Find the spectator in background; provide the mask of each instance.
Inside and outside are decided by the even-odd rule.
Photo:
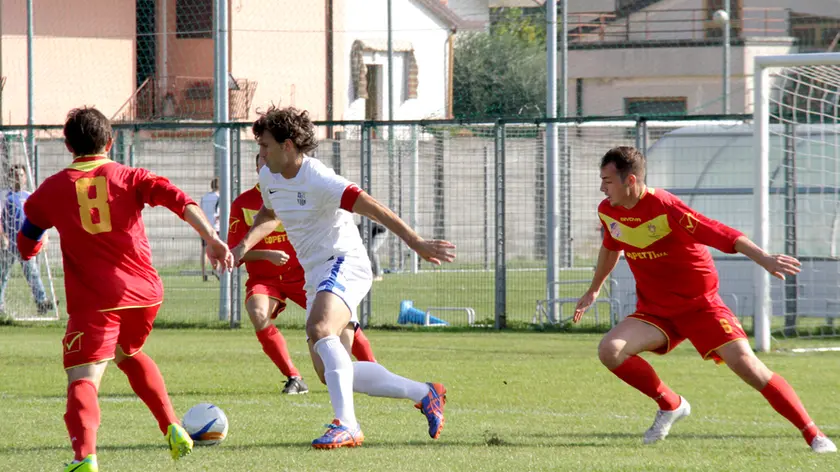
[[[220,194],[219,189],[219,177],[214,177],[210,183],[211,191],[205,194],[200,201],[200,206],[207,219],[212,225],[218,235],[220,228],[219,205]],[[208,277],[206,273],[206,257],[205,253],[206,243],[202,238],[201,243],[201,268],[203,281],[208,281]],[[213,271],[214,276],[218,279],[218,275]]]
[[[387,238],[387,229],[382,225],[371,220],[371,240],[369,254],[370,257],[374,281],[383,281],[381,261],[378,252],[384,244]],[[362,234],[362,224],[357,225],[361,236]]]
[[[24,276],[30,286],[37,309],[38,315],[44,315],[55,307],[47,298],[36,257],[22,262],[17,245],[16,236],[23,224],[25,217],[23,207],[31,192],[24,190],[27,183],[26,169],[23,165],[17,164],[10,167],[8,176],[11,187],[3,199],[2,212],[2,237],[0,237],[0,311],[5,312],[5,294],[11,271],[15,262],[20,262]]]

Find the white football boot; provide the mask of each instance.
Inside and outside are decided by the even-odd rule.
[[[691,411],[690,405],[685,398],[680,397],[680,405],[674,410],[658,410],[653,423],[651,427],[645,432],[643,442],[645,444],[651,444],[664,439],[667,437],[673,424],[681,419],[690,415]]]

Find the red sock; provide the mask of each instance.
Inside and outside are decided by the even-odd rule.
[[[83,460],[87,455],[96,453],[96,444],[97,432],[100,422],[100,409],[98,404],[97,389],[92,381],[85,379],[73,381],[68,387],[66,411],[64,418],[75,455],[75,460]]]
[[[132,388],[136,395],[144,402],[158,422],[160,430],[165,435],[170,424],[181,424],[173,408],[165,386],[164,380],[155,362],[147,355],[141,351],[117,364],[118,368],[125,373]]]
[[[284,338],[275,325],[271,324],[268,327],[256,333],[257,338],[261,344],[264,352],[274,363],[286,377],[300,377],[300,373],[295,367],[288,352],[286,342]]]
[[[784,378],[779,375],[774,373],[769,382],[760,392],[767,400],[774,409],[800,430],[806,442],[810,445],[814,438],[822,433],[809,416],[793,388],[788,384]]]
[[[361,328],[356,328],[354,334],[354,341],[352,347],[352,353],[357,361],[376,362],[369,341]]]
[[[640,357],[635,355],[630,357],[615,369],[611,372],[626,383],[653,399],[659,406],[660,410],[673,410],[679,407],[681,401],[679,396],[666,385],[660,379],[650,364]]]

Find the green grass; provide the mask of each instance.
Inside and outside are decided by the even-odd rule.
[[[838,470],[838,457],[812,455],[795,429],[768,406],[760,395],[741,382],[725,368],[702,360],[687,344],[665,357],[648,357],[665,380],[693,403],[693,416],[676,426],[667,441],[653,446],[641,446],[641,436],[652,420],[655,404],[613,377],[598,363],[595,351],[599,335],[550,333],[409,332],[373,330],[368,333],[379,361],[395,372],[421,380],[443,381],[448,387],[447,426],[439,442],[428,439],[424,418],[406,401],[356,396],[357,411],[368,441],[356,450],[312,451],[308,445],[332,418],[326,389],[317,382],[308,361],[302,331],[285,331],[292,355],[313,389],[308,396],[280,397],[283,379],[262,353],[251,330],[166,330],[154,331],[145,350],[159,363],[175,406],[180,413],[196,403],[210,400],[224,409],[230,420],[229,438],[220,446],[200,449],[176,465],[172,464],[153,418],[131,392],[125,377],[112,365],[101,386],[102,424],[99,433],[99,460],[103,471],[172,470],[190,471],[337,470],[415,471],[518,470],[657,471],[755,470],[759,471]],[[18,471],[58,470],[72,455],[63,422],[65,380],[60,365],[61,327],[0,327],[0,417],[3,421],[0,461]],[[795,387],[812,415],[828,435],[840,436],[840,414],[835,406],[839,382],[838,354],[805,354],[775,353],[761,357]]]
[[[492,324],[495,311],[494,276],[493,271],[429,271],[416,274],[405,273],[387,274],[383,281],[374,283],[372,291],[373,314],[370,322],[375,325],[396,325],[401,300],[413,300],[419,309],[438,306],[470,307],[475,310],[477,321]],[[204,283],[199,275],[182,275],[179,269],[161,271],[165,289],[165,300],[158,317],[160,323],[169,325],[220,326],[226,324],[218,322],[219,284],[214,277]],[[510,270],[507,275],[507,305],[508,321],[514,323],[531,323],[537,300],[545,298],[545,272],[541,270]],[[16,269],[7,293],[8,304],[19,303],[31,310],[34,306],[28,286]],[[285,326],[302,327],[305,319],[304,311],[292,303],[279,321]],[[55,276],[54,285],[59,303],[61,316],[65,317],[64,278]],[[589,283],[563,285],[564,296],[577,297],[583,293]],[[466,325],[466,316],[458,313],[445,313],[444,317],[455,325]],[[591,276],[591,271],[581,270],[581,275],[574,278],[584,280]],[[608,327],[608,315],[598,319],[602,327]],[[589,327],[596,325],[593,317],[583,323]],[[565,316],[570,316],[572,305],[564,306]],[[243,271],[242,284],[248,279]]]

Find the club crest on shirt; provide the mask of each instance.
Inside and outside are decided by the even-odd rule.
[[[610,232],[610,234],[615,238],[620,238],[621,236],[621,231],[618,223],[614,221],[609,224]]]
[[[297,195],[297,202],[302,206],[306,204],[306,193],[304,192],[298,192]]]

